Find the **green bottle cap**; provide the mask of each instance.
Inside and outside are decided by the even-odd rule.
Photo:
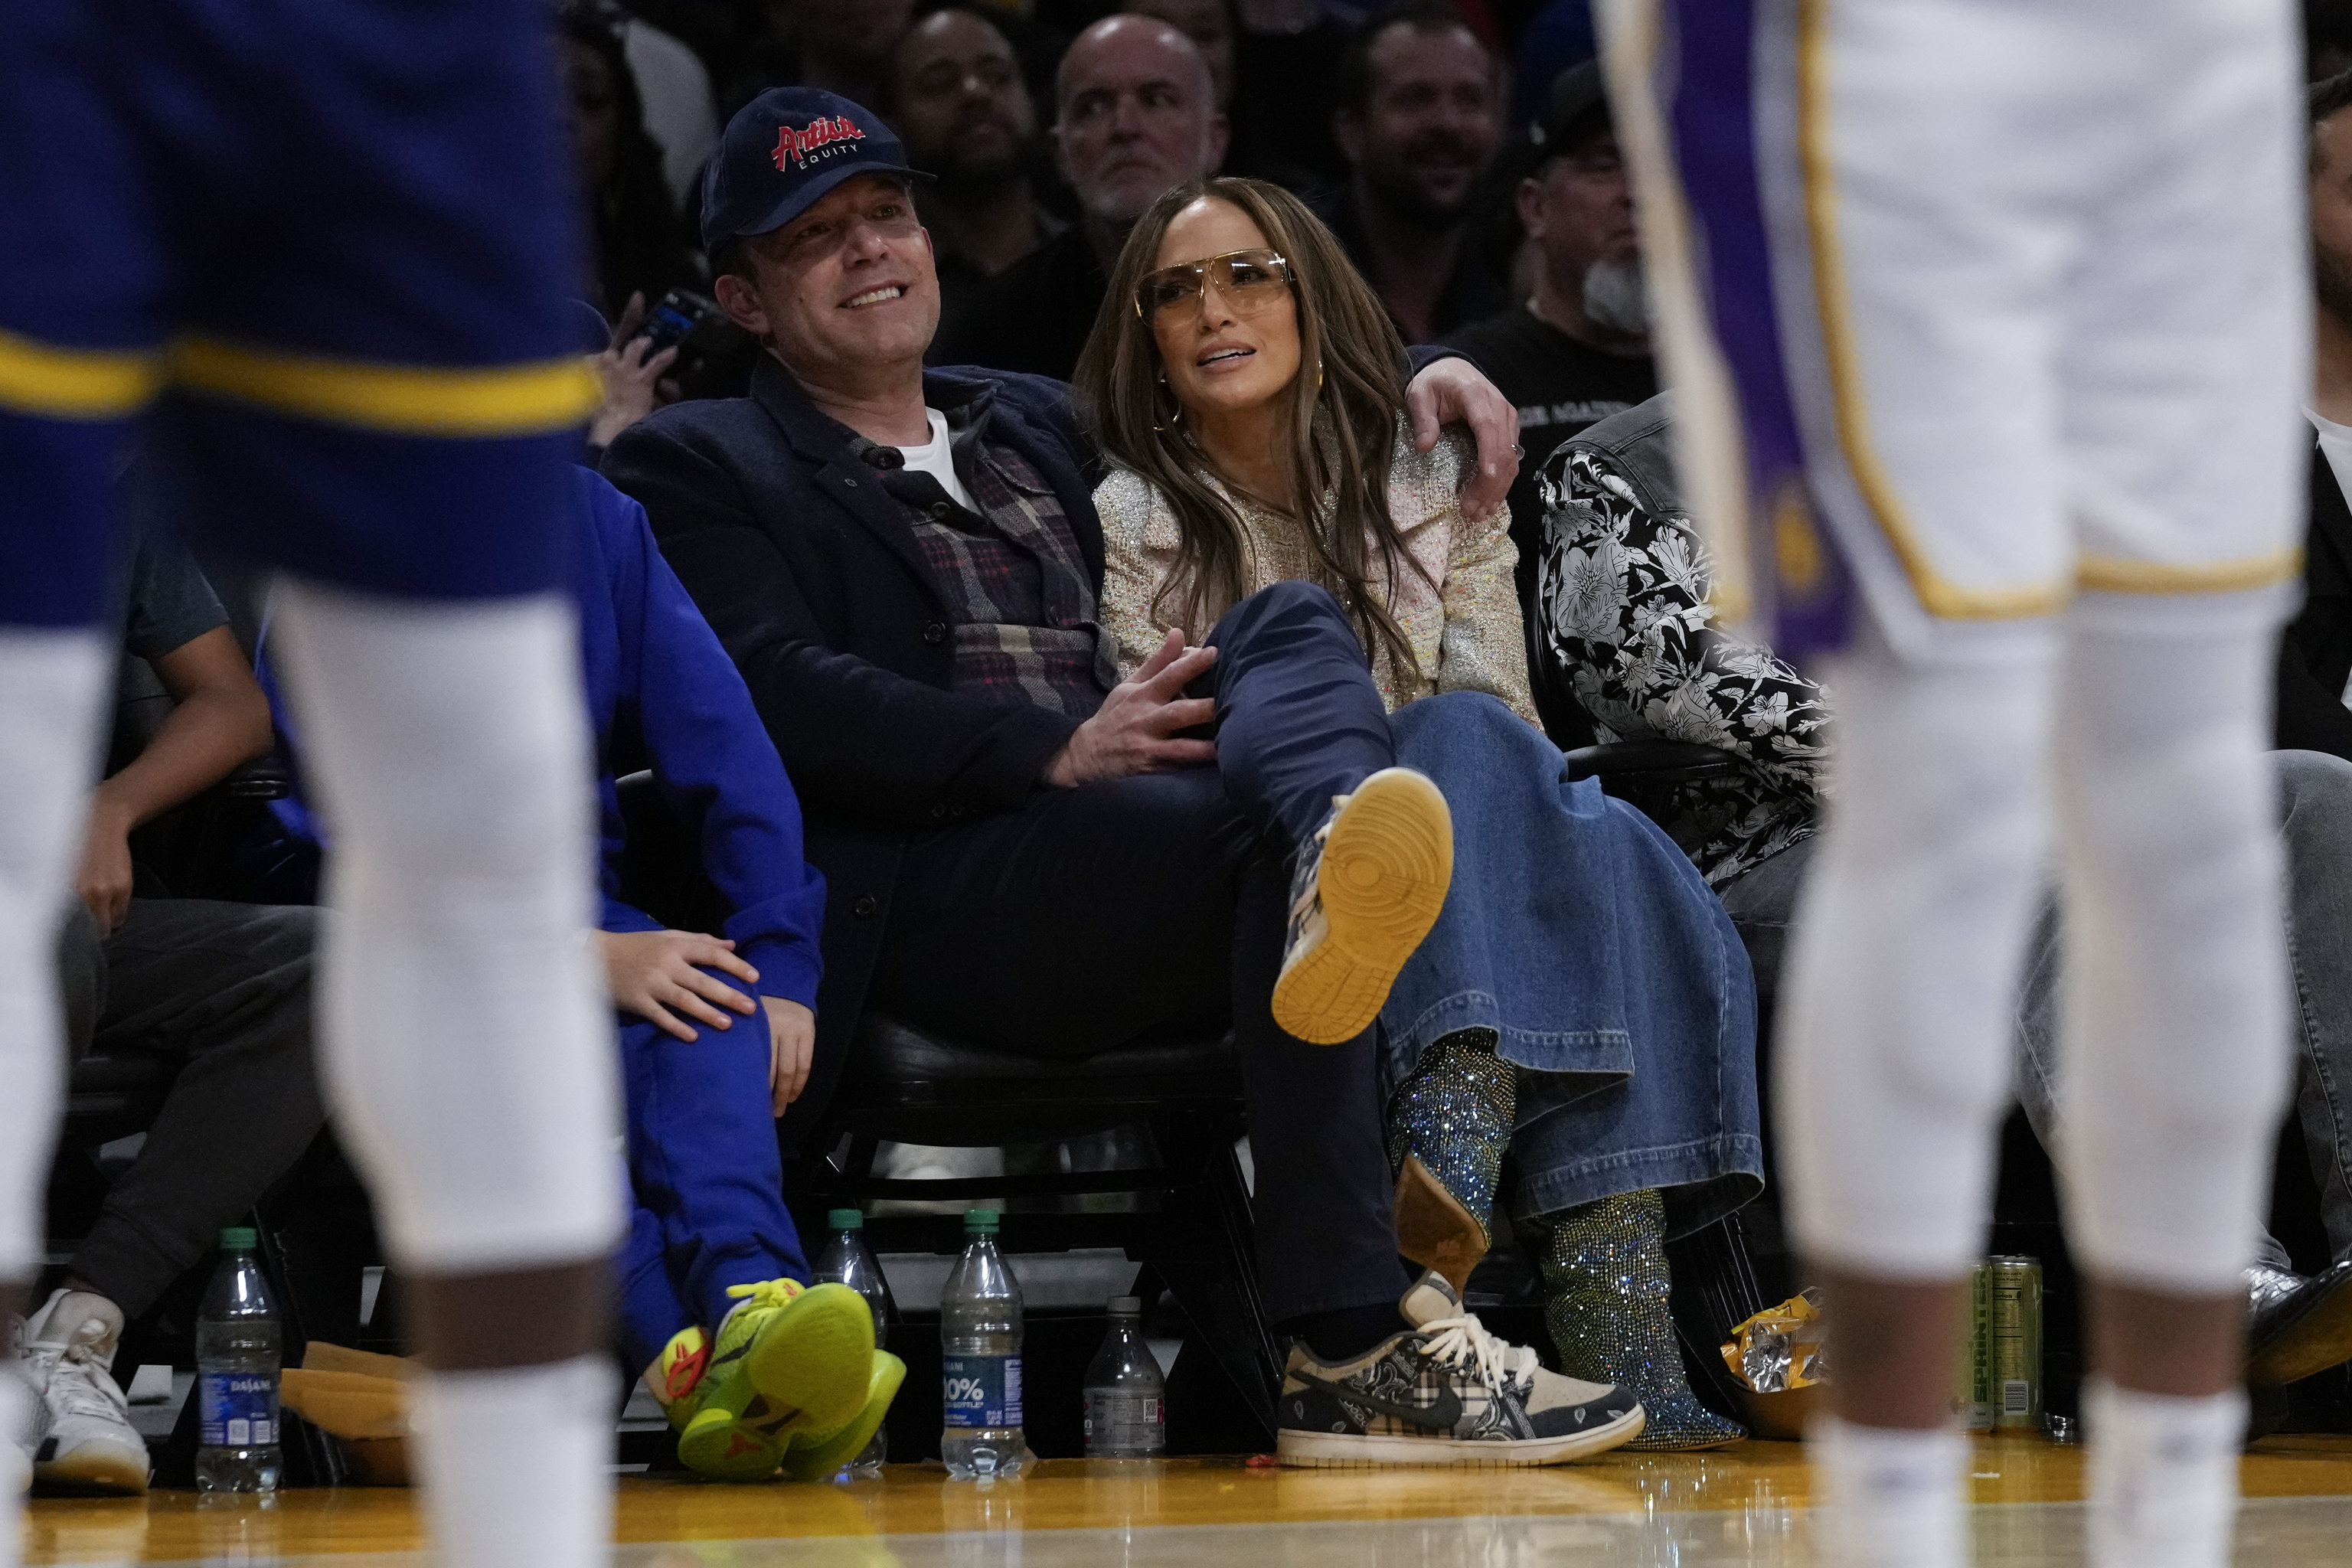
[[[999,1230],[1002,1217],[1000,1211],[982,1209],[973,1209],[965,1211],[964,1225],[967,1233],[993,1233]]]
[[[830,1228],[840,1230],[856,1230],[862,1228],[863,1221],[862,1210],[856,1208],[837,1208],[828,1211],[827,1223]]]
[[[257,1241],[257,1232],[250,1227],[226,1227],[220,1232],[219,1247],[222,1251],[249,1251],[256,1247]]]

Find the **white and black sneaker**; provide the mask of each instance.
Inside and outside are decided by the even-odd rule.
[[[1496,1338],[1465,1309],[1444,1276],[1424,1272],[1399,1306],[1413,1327],[1350,1363],[1326,1365],[1300,1344],[1291,1351],[1277,1403],[1277,1457],[1283,1465],[1328,1468],[1396,1466],[1537,1467],[1561,1463],[1614,1448],[1642,1433],[1646,1413],[1630,1390],[1559,1376],[1542,1368],[1536,1352]]]
[[[31,1437],[33,1479],[38,1484],[86,1491],[134,1494],[147,1490],[151,1468],[146,1445],[130,1421],[126,1398],[110,1373],[123,1325],[121,1311],[110,1300],[92,1293],[59,1289],[18,1330],[18,1369],[36,1394]]]

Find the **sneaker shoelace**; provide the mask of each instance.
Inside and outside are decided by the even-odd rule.
[[[106,1335],[105,1325],[94,1320],[84,1323],[63,1347],[37,1343],[27,1348],[43,1359],[56,1356],[48,1379],[51,1400],[62,1414],[110,1417],[128,1424],[127,1398],[98,1357],[97,1345]]]
[[[786,1306],[807,1289],[795,1281],[782,1278],[729,1287],[726,1293],[731,1299],[737,1299],[740,1304],[729,1314],[747,1309],[772,1309]]]
[[[1312,870],[1328,839],[1339,816],[1351,801],[1352,795],[1339,795],[1332,797],[1333,806],[1331,815],[1313,835],[1307,848],[1302,851],[1294,880],[1289,935],[1295,941],[1306,919],[1319,907],[1319,884]]]
[[[1540,1361],[1532,1347],[1512,1345],[1486,1329],[1475,1315],[1465,1310],[1455,1316],[1432,1321],[1420,1326],[1420,1331],[1427,1337],[1425,1352],[1443,1363],[1455,1368],[1469,1365],[1490,1392],[1498,1392],[1506,1380],[1515,1384],[1529,1384]]]

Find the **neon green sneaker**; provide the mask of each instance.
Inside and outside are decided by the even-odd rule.
[[[854,1291],[835,1283],[804,1288],[793,1280],[779,1279],[730,1288],[729,1295],[743,1299],[720,1324],[715,1344],[704,1349],[699,1330],[683,1331],[666,1349],[658,1364],[669,1417],[678,1431],[680,1461],[703,1476],[729,1481],[760,1481],[774,1474],[793,1441],[832,1432],[857,1416],[870,1395],[873,1326],[867,1305]]]
[[[866,1403],[846,1426],[830,1433],[804,1433],[790,1444],[782,1465],[785,1479],[795,1482],[828,1479],[862,1452],[879,1427],[907,1373],[903,1361],[887,1352],[877,1351],[873,1355]]]

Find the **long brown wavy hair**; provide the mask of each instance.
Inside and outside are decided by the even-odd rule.
[[[1175,569],[1153,597],[1152,617],[1200,636],[1245,595],[1246,552],[1242,519],[1207,479],[1208,460],[1185,432],[1161,371],[1156,338],[1134,303],[1142,279],[1154,269],[1167,228],[1179,212],[1203,196],[1223,201],[1245,213],[1288,265],[1300,347],[1299,371],[1286,392],[1288,507],[1253,494],[1251,500],[1298,521],[1316,551],[1318,581],[1348,609],[1365,649],[1385,647],[1397,672],[1416,675],[1419,664],[1405,636],[1388,611],[1400,569],[1428,576],[1409,552],[1388,509],[1387,491],[1406,382],[1402,343],[1386,311],[1327,226],[1295,195],[1265,181],[1223,176],[1188,183],[1163,194],[1139,220],[1125,243],[1075,375],[1079,413],[1109,460],[1138,474],[1167,499],[1176,520],[1180,541]]]

